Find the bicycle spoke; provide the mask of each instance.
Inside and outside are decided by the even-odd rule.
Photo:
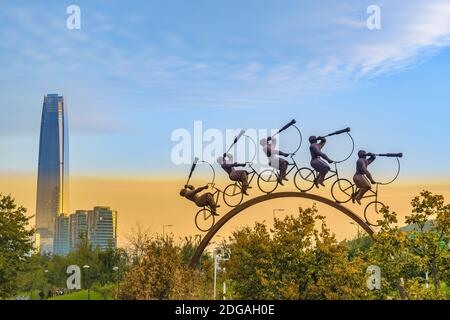
[[[334,182],[331,188],[331,192],[332,196],[336,202],[341,203],[345,203],[351,200],[351,199],[353,195],[353,185],[349,180],[343,179],[339,179]]]
[[[310,181],[313,181],[314,179],[314,178],[310,180],[310,177],[315,175],[311,172],[305,177],[303,177],[301,172],[300,174],[301,176],[304,180]]]
[[[277,188],[278,184],[278,178],[276,174],[273,170],[265,170],[260,173],[258,180],[258,186],[261,191],[265,193],[270,193],[274,191]]]
[[[376,227],[380,225],[377,221],[382,219],[382,215],[381,211],[385,206],[384,204],[378,201],[374,201],[370,203],[369,203],[364,210],[364,216],[367,223],[372,226]]]
[[[214,217],[209,209],[205,208],[199,211],[198,211],[195,217],[195,224],[198,229],[203,232],[206,232],[211,229],[211,228],[214,224],[215,220]]]
[[[294,183],[297,189],[301,191],[302,192],[306,192],[312,189],[314,185],[315,175],[313,171],[311,169],[307,168],[302,168],[298,169],[294,177]]]

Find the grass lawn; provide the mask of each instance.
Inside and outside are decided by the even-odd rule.
[[[82,290],[80,291],[74,292],[72,293],[54,297],[48,300],[88,300],[88,291],[86,290]],[[97,292],[91,290],[90,293],[90,300],[104,300],[104,298]]]

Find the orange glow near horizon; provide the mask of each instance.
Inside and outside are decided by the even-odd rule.
[[[163,180],[159,179],[113,178],[101,178],[72,176],[70,181],[71,205],[70,214],[78,209],[91,209],[95,206],[108,206],[118,211],[118,224],[119,246],[125,245],[127,237],[138,224],[154,233],[162,233],[163,225],[174,225],[165,232],[173,233],[176,237],[193,236],[200,233],[196,228],[194,222],[194,216],[198,209],[194,204],[180,197],[178,193],[185,180],[180,179]],[[313,205],[311,201],[300,199],[291,198],[275,200],[257,205],[243,212],[226,225],[220,232],[220,236],[227,237],[233,230],[246,225],[252,225],[257,221],[271,224],[273,219],[273,209],[284,209],[284,212],[277,212],[276,217],[280,218],[287,214],[297,214],[299,206],[306,207]],[[450,182],[444,183],[413,183],[401,184],[386,186],[380,189],[380,200],[389,206],[398,213],[400,225],[404,223],[404,217],[410,213],[410,200],[421,191],[425,189],[438,194],[442,194],[448,200],[450,196]],[[31,174],[8,174],[2,173],[0,177],[0,193],[9,194],[15,197],[17,203],[27,208],[29,215],[33,215],[35,210],[36,192],[36,177]],[[357,226],[350,224],[351,220],[342,214],[323,205],[317,204],[320,213],[327,216],[327,222],[332,231],[336,233],[338,239],[350,238],[356,234]],[[365,206],[346,204],[352,210],[361,215]],[[329,197],[329,188],[312,192]],[[222,205],[218,212],[222,215],[226,213],[226,206]],[[251,191],[251,195],[258,195],[256,184]],[[288,191],[293,189],[286,187],[282,190]],[[225,186],[225,182],[219,183],[220,187]],[[34,218],[30,224],[34,225]]]

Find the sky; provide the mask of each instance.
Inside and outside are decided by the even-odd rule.
[[[204,129],[213,128],[221,130],[243,128],[271,129],[278,128],[293,118],[297,119],[303,135],[322,134],[350,126],[357,147],[376,152],[403,152],[401,182],[419,181],[450,182],[450,168],[444,164],[450,156],[448,120],[450,115],[450,2],[446,0],[409,0],[273,1],[240,0],[92,1],[0,1],[0,171],[10,178],[23,173],[36,176],[40,119],[44,94],[62,93],[68,101],[71,176],[130,179],[155,178],[181,178],[186,176],[187,165],[177,166],[171,160],[171,151],[176,143],[170,139],[173,131],[182,127],[192,132],[195,121],[202,121]],[[70,30],[66,27],[67,7],[74,4],[81,8],[81,30]],[[374,4],[381,8],[381,30],[369,30],[366,25],[368,6]],[[383,158],[379,163],[382,169],[390,174],[395,170],[395,163]],[[307,165],[306,144],[298,154],[298,160]],[[353,170],[354,162],[345,163],[348,174]],[[329,139],[331,153],[337,149]]]
[[[381,11],[381,31],[366,28],[367,8],[374,1],[327,1],[319,3],[308,1],[182,1],[76,1],[0,1],[0,107],[3,115],[0,120],[0,169],[5,170],[36,171],[39,124],[43,97],[46,93],[59,93],[66,96],[69,108],[71,173],[83,175],[151,176],[185,172],[171,163],[170,152],[175,143],[169,139],[176,128],[192,129],[194,120],[203,121],[204,128],[277,128],[292,118],[299,120],[304,135],[319,132],[325,133],[344,126],[352,126],[358,147],[405,152],[405,171],[413,178],[433,179],[450,178],[450,169],[426,164],[433,149],[443,158],[450,156],[450,148],[443,148],[443,140],[450,137],[450,131],[445,129],[449,117],[450,25],[450,2],[440,0],[418,1],[378,1]],[[66,29],[67,6],[77,4],[81,10],[81,30]]]

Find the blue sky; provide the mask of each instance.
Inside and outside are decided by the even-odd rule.
[[[170,163],[171,133],[178,128],[192,129],[194,120],[202,120],[206,128],[275,128],[294,117],[298,120],[305,135],[351,126],[359,147],[379,151],[404,151],[404,173],[407,178],[450,180],[450,168],[439,168],[450,156],[449,140],[450,62],[450,2],[443,0],[376,1],[372,0],[314,1],[193,0],[189,1],[0,1],[0,171],[36,171],[39,125],[43,95],[47,93],[60,93],[66,95],[69,107],[71,173],[75,174],[137,176],[181,172],[186,168],[176,168]],[[371,3],[381,6],[382,30],[371,31],[366,28],[367,8]],[[81,9],[81,30],[67,30],[66,25],[66,7],[76,3]]]

